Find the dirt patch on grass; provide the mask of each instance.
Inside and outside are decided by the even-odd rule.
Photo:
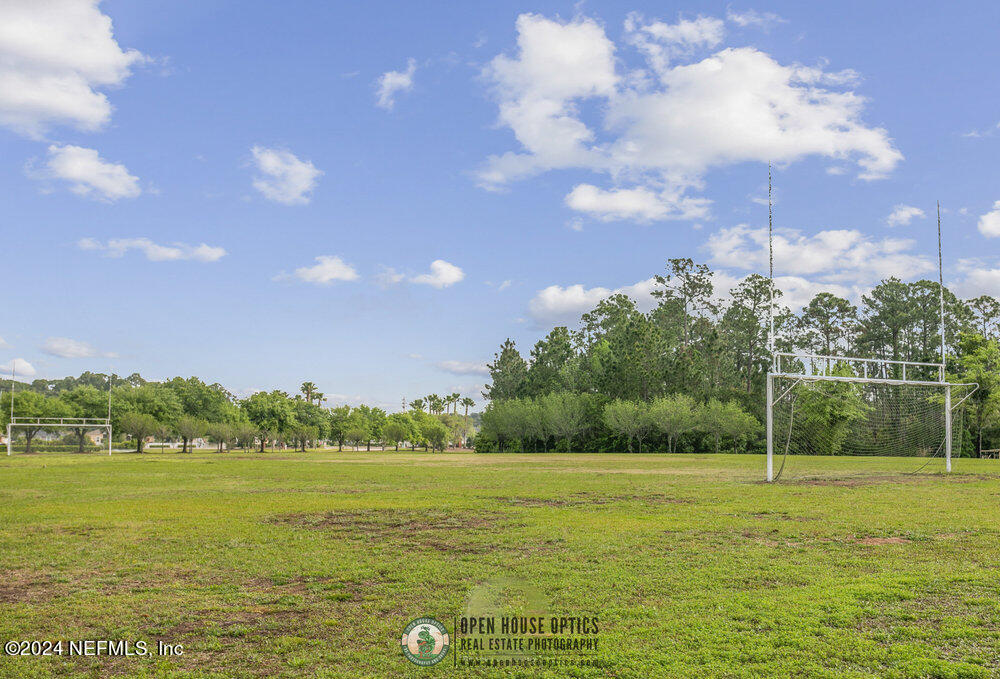
[[[985,480],[995,480],[995,476],[980,474],[958,474],[899,473],[895,474],[877,474],[834,477],[812,477],[797,479],[789,479],[783,482],[791,485],[857,487],[888,484],[913,484],[931,482],[969,483]]]
[[[785,512],[758,512],[754,513],[733,516],[749,516],[749,518],[764,520],[774,520],[800,522],[814,521],[819,520],[817,517],[790,515]]]
[[[867,537],[863,538],[853,540],[857,544],[869,546],[896,545],[901,544],[909,544],[913,541],[911,539],[899,537]]]
[[[482,539],[496,524],[500,517],[496,514],[482,512],[463,514],[448,513],[438,510],[361,510],[278,516],[272,519],[272,523],[291,525],[302,528],[328,531],[339,536],[359,541],[383,543],[406,549],[421,549],[460,554],[481,554],[492,550],[494,546],[484,543]]]
[[[501,499],[508,505],[520,507],[565,507],[592,506],[614,504],[624,502],[639,502],[652,505],[661,504],[690,504],[695,501],[689,499],[669,497],[661,493],[642,494],[606,495],[594,493],[579,492],[560,498],[510,497]]]
[[[65,588],[54,582],[46,575],[23,570],[5,571],[0,576],[0,604],[35,603],[53,600],[63,594]]]
[[[318,514],[295,514],[276,517],[271,522],[281,524],[289,524],[306,528],[330,530],[339,533],[362,534],[371,537],[384,537],[417,532],[469,530],[491,527],[496,520],[496,515],[466,515],[452,514],[431,510],[426,511],[412,510],[363,510],[359,511],[337,511]]]

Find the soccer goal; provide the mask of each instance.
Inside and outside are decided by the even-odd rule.
[[[774,354],[773,370],[767,375],[766,394],[766,481],[779,479],[790,455],[917,457],[927,459],[920,469],[934,459],[943,459],[945,471],[951,472],[953,449],[961,450],[962,405],[978,385],[946,382],[944,364],[779,352]],[[775,470],[775,455],[780,457],[780,466]]]

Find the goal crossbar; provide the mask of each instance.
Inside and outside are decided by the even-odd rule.
[[[72,418],[68,417],[56,418],[32,417],[14,416],[7,425],[7,456],[12,455],[13,439],[13,430],[18,427],[31,427],[47,429],[51,428],[96,429],[103,429],[107,431],[108,455],[112,455],[112,426],[109,418]]]

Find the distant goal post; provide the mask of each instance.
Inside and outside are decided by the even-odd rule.
[[[935,457],[943,452],[946,471],[950,472],[953,449],[952,415],[979,386],[973,383],[948,383],[943,363],[850,357],[846,356],[775,352],[771,371],[767,374],[766,395],[766,481],[771,482],[781,475],[789,454]],[[782,465],[776,477],[774,467],[775,452],[782,454]],[[953,390],[957,391],[958,402],[953,402]]]
[[[107,432],[108,455],[112,454],[112,426],[110,418],[73,418],[69,417],[51,418],[14,416],[6,426],[7,436],[7,456],[11,455],[13,447],[13,432],[17,428],[56,429],[60,428],[93,430],[100,429]]]

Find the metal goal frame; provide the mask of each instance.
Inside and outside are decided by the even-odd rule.
[[[946,380],[945,365],[941,363],[865,358],[805,353],[775,352],[773,356],[772,370],[767,373],[766,394],[766,482],[774,482],[773,458],[774,454],[774,405],[782,400],[795,385],[801,382],[831,382],[922,386],[941,388],[944,394],[944,434],[945,471],[952,472],[952,412],[975,392],[979,385],[975,383],[951,383]],[[853,366],[854,373],[860,367],[861,375],[830,375],[832,368],[837,365]],[[784,378],[793,380],[791,385],[775,399],[774,378]],[[966,388],[968,392],[956,403],[952,405],[952,389],[956,387]],[[910,375],[935,376],[937,379],[915,379],[907,376],[908,369]],[[788,366],[792,362],[802,365],[802,372],[793,372],[795,365]]]

